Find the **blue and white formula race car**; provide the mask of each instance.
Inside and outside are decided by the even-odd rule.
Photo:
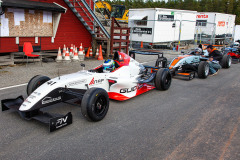
[[[126,100],[156,88],[158,90],[166,90],[170,87],[172,78],[168,68],[153,67],[154,69],[151,73],[148,69],[126,54],[119,52],[115,52],[113,60],[114,60],[116,69],[109,73],[103,72],[104,65],[102,65],[90,70],[82,70],[78,72],[61,76],[51,79],[49,77],[38,75],[32,78],[27,85],[27,94],[28,96],[25,100],[22,95],[15,99],[5,99],[1,101],[2,111],[5,111],[10,109],[19,112],[22,118],[29,120],[34,119],[49,125],[50,132],[68,125],[72,123],[72,115],[70,112],[64,116],[61,116],[44,112],[40,109],[62,102],[66,102],[70,100],[78,99],[81,100],[81,112],[84,117],[91,121],[99,121],[103,119],[108,112],[109,104],[109,98],[120,101]]]

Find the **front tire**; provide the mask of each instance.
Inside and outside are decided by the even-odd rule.
[[[231,56],[226,54],[225,54],[222,59],[221,62],[222,68],[230,68],[232,61]]]
[[[198,70],[198,77],[202,79],[206,79],[209,73],[209,63],[206,61],[202,61],[199,63]]]
[[[103,119],[106,115],[108,111],[109,107],[109,99],[108,94],[104,89],[100,88],[92,88],[88,90],[87,90],[84,95],[81,104],[81,111],[83,116],[90,121],[99,121]]]
[[[162,68],[157,71],[157,72],[154,80],[156,89],[159,90],[168,90],[171,84],[172,79],[171,72],[170,74],[169,69],[165,68]]]
[[[50,78],[46,76],[38,75],[36,76],[35,76],[28,82],[27,89],[27,94],[28,96],[35,90],[43,84],[49,80],[50,80]]]

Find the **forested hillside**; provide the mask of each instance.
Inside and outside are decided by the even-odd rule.
[[[240,0],[168,0],[168,2],[162,1],[156,1],[150,0],[146,1],[142,0],[127,0],[123,1],[119,0],[111,0],[113,1],[106,0],[111,4],[121,4],[125,5],[127,9],[132,8],[166,8],[177,9],[190,10],[194,10],[200,12],[215,12],[232,14],[237,15],[236,20],[236,24],[240,24]]]

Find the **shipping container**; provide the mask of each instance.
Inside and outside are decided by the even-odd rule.
[[[196,23],[196,29],[198,29],[198,34],[201,34],[202,36],[203,37],[211,39],[211,40],[217,44],[224,44],[224,40],[227,38],[231,39],[233,36],[236,15],[220,13],[210,12],[198,12],[196,18],[197,22]]]
[[[141,9],[129,9],[129,27],[131,27],[131,33],[130,40],[134,42],[144,42],[156,44],[161,43],[169,43],[181,41],[189,41],[194,40],[194,33],[196,21],[196,11],[180,10],[173,9],[157,8],[145,8]]]

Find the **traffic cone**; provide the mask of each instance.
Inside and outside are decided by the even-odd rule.
[[[85,57],[82,46],[82,44],[81,42],[81,46],[80,46],[78,54],[79,58],[80,61],[84,61],[84,57]]]
[[[93,47],[90,47],[90,51],[89,56],[92,57],[93,57],[92,48]]]
[[[71,44],[70,50],[70,54],[69,52],[70,57],[73,57],[73,44]]]
[[[66,47],[64,43],[63,53],[62,57],[63,56],[64,59],[66,52]]]
[[[72,59],[72,60],[76,62],[77,61],[79,61],[78,53],[77,52],[77,48],[75,48],[74,51],[74,55]]]
[[[103,60],[102,51],[102,46],[100,45],[99,49],[99,53],[98,60]]]
[[[71,44],[70,51],[70,53],[73,52],[73,44]]]
[[[78,52],[79,56],[82,55],[83,55],[83,51],[82,42],[80,46],[79,53]]]
[[[90,47],[89,47],[86,55],[84,56],[88,58],[89,58]]]
[[[56,60],[56,62],[61,62],[63,60],[60,47],[59,46],[58,54]]]
[[[95,58],[98,58],[99,54],[99,51],[97,47],[96,54]]]
[[[141,41],[141,48],[143,48],[143,41]]]
[[[71,61],[69,54],[68,48],[67,47],[65,58],[64,56],[64,61]]]

